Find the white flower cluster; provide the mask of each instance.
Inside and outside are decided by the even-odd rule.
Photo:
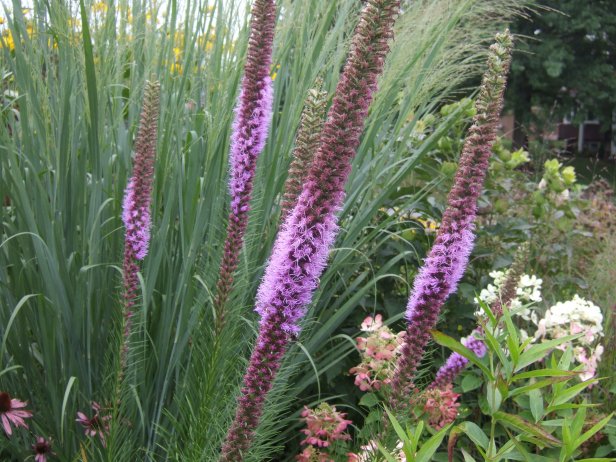
[[[517,315],[527,322],[526,327],[530,329],[530,333],[523,329],[519,329],[521,340],[524,342],[529,339],[534,342],[540,339],[555,339],[570,335],[583,334],[579,338],[559,346],[563,350],[572,347],[575,362],[584,366],[579,376],[582,381],[587,380],[595,376],[598,363],[604,351],[604,347],[597,343],[603,335],[603,317],[601,309],[595,304],[576,295],[571,300],[557,303],[547,310],[542,320],[531,305],[542,300],[541,292],[542,280],[533,275],[524,274],[520,279],[516,291],[516,296],[509,306],[512,314]],[[506,271],[494,271],[489,274],[493,279],[493,283],[488,285],[475,300],[477,304],[479,300],[489,305],[496,301],[506,278]],[[479,317],[485,317],[483,309],[479,308],[475,315]],[[495,335],[502,333],[502,329],[498,326],[493,326]]]
[[[518,315],[527,321],[531,320],[537,324],[537,314],[524,305],[539,302],[542,300],[541,294],[542,280],[534,275],[525,274],[521,276],[516,289],[516,296],[511,302],[509,306],[513,313]],[[479,303],[479,299],[486,304],[490,305],[498,299],[502,286],[506,279],[506,271],[492,271],[489,275],[494,279],[493,284],[488,284],[488,286],[480,292],[479,297],[475,299],[475,303]],[[479,316],[483,315],[483,309],[480,308],[475,314]]]
[[[573,299],[565,302],[559,302],[546,311],[544,319],[538,322],[538,336],[548,336],[551,338],[560,338],[567,335],[572,335],[580,333],[585,333],[578,341],[585,345],[591,345],[598,337],[603,336],[603,316],[600,308],[591,302],[575,295]]]
[[[565,302],[559,302],[547,310],[544,318],[537,323],[538,328],[534,338],[561,338],[568,335],[584,334],[579,338],[562,346],[563,349],[570,345],[572,346],[575,360],[584,366],[583,371],[580,375],[580,379],[584,381],[594,377],[598,363],[604,351],[604,347],[600,344],[593,348],[594,344],[603,336],[603,317],[600,307],[576,295],[573,299]]]

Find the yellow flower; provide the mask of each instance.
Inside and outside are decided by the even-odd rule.
[[[69,17],[68,20],[68,24],[71,29],[75,29],[80,27],[81,26],[81,22],[80,19],[71,17]]]
[[[177,63],[173,63],[172,65],[171,63],[170,70],[172,74],[175,74],[182,75],[182,68],[181,64]]]
[[[0,16],[0,25],[3,25],[5,23],[5,19],[4,18]]]
[[[182,53],[182,50],[178,47],[174,47],[173,50],[174,55],[176,60],[179,59]]]
[[[2,35],[2,46],[8,48],[9,51],[13,51],[15,46],[11,31],[9,29],[8,31],[4,31]]]
[[[101,2],[97,2],[92,5],[92,10],[96,13],[106,13],[108,9],[108,5],[104,2],[100,1]]]
[[[278,70],[280,70],[281,66],[282,65],[278,64],[274,66],[271,73],[271,78],[273,82],[276,78],[278,73]]]

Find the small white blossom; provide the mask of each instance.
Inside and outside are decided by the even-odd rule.
[[[542,298],[541,295],[542,279],[538,278],[534,275],[525,274],[521,276],[516,289],[516,297],[510,302],[509,307],[513,313],[519,316],[526,321],[531,321],[536,324],[536,314],[527,305],[531,303],[541,302]],[[503,285],[507,277],[506,271],[493,271],[488,274],[494,279],[493,284],[488,284],[488,286],[480,292],[479,297],[474,299],[477,304],[480,300],[489,305],[493,303],[497,300]],[[484,310],[480,308],[474,313],[478,317],[485,316]]]

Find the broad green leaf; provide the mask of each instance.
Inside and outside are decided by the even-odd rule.
[[[532,346],[521,354],[517,365],[515,369],[516,372],[531,364],[540,360],[549,354],[556,347],[581,337],[584,334],[577,334],[575,335],[571,335],[556,339],[546,341]]]
[[[480,427],[476,424],[472,422],[467,421],[455,426],[458,428],[468,436],[477,446],[479,448],[485,451],[487,449],[489,442],[489,438]]]
[[[544,413],[543,399],[541,391],[537,389],[529,390],[528,396],[529,394],[529,400],[531,413],[536,423],[540,421],[543,417]]]
[[[483,380],[478,376],[472,373],[464,374],[463,380],[462,378],[460,385],[464,393],[474,390],[478,388],[483,384]]]
[[[367,407],[372,407],[378,405],[380,401],[377,395],[373,393],[365,393],[361,398],[359,402],[359,405]]]
[[[510,395],[512,397],[520,395],[530,391],[546,387],[554,384],[559,382],[566,381],[571,378],[567,376],[561,376],[559,377],[553,377],[546,379],[534,382],[530,384],[511,390]]]
[[[551,411],[554,406],[571,402],[573,398],[583,391],[584,389],[598,381],[598,379],[589,379],[589,380],[579,383],[561,391],[553,397],[549,405],[548,410]]]
[[[534,424],[518,416],[500,411],[499,411],[494,414],[494,418],[507,426],[514,428],[519,431],[527,433],[539,439],[547,445],[552,446],[558,445],[562,442],[549,433],[542,427],[539,425]]]
[[[500,408],[502,401],[502,396],[500,391],[494,382],[489,382],[486,387],[487,395],[487,401],[492,415],[496,413]]]
[[[419,450],[416,455],[415,462],[430,462],[435,452],[437,451],[443,440],[451,428],[451,424],[445,427],[444,427],[422,444]]]

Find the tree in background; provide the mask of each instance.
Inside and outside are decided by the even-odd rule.
[[[519,40],[518,50],[512,66],[511,81],[506,98],[507,103],[514,113],[516,122],[514,141],[517,145],[522,145],[532,123],[542,130],[543,122],[561,120],[563,116],[573,114],[575,123],[592,117],[601,121],[603,133],[610,129],[613,113],[616,109],[616,13],[613,0],[542,0],[542,7],[528,17],[519,17],[512,25],[512,32],[527,37]]]

